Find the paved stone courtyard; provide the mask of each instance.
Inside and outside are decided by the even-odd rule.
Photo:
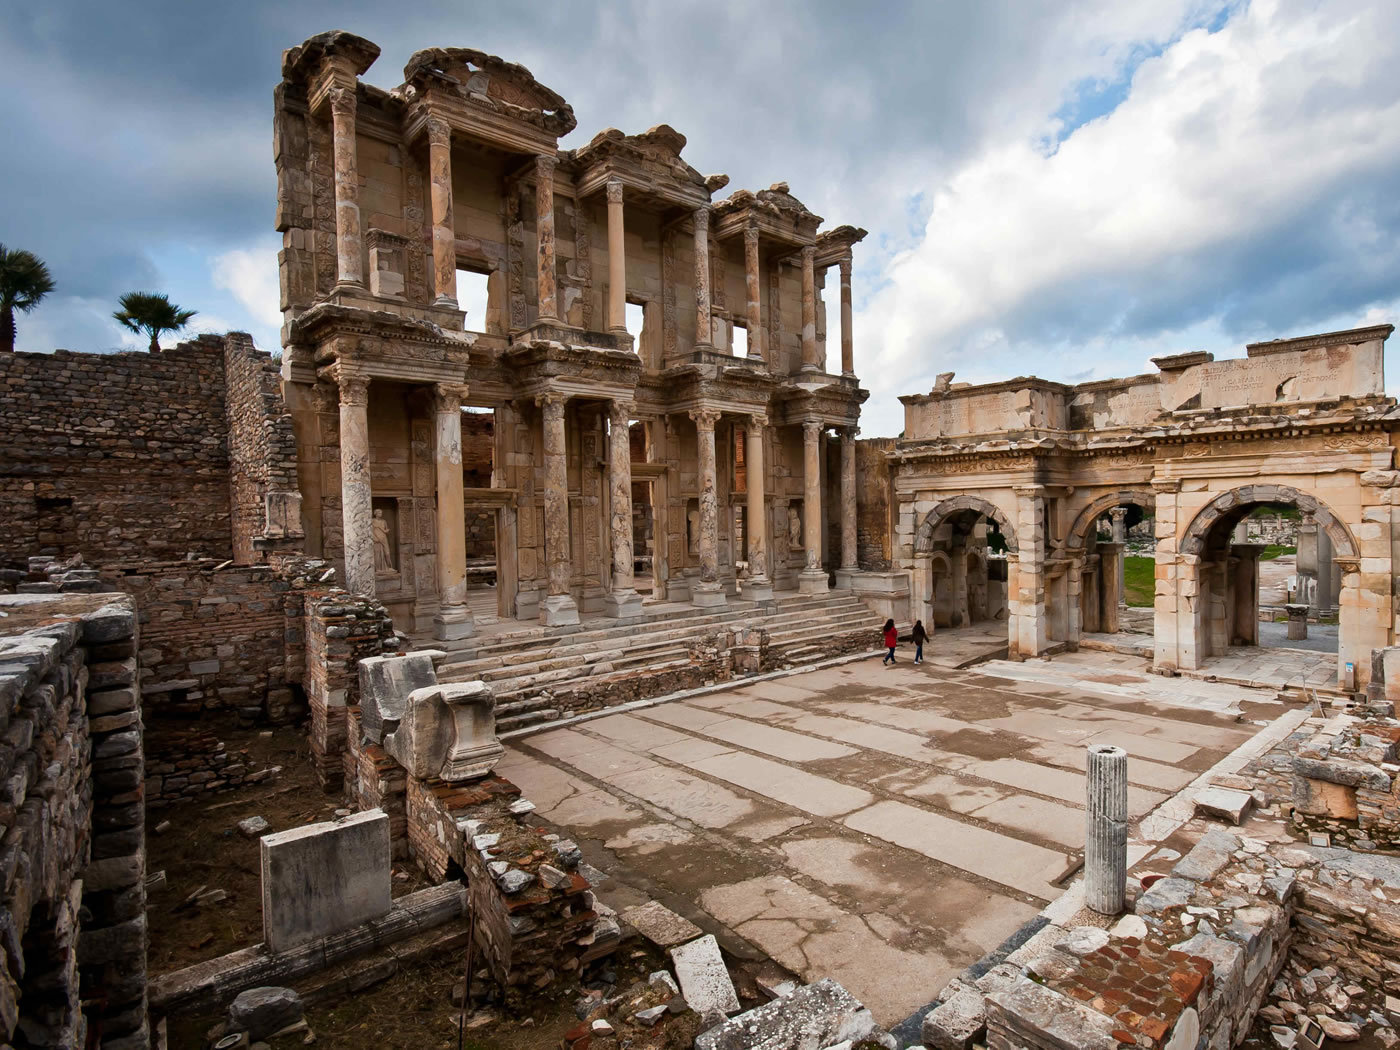
[[[514,742],[498,770],[523,788],[545,818],[570,831],[591,862],[613,875],[600,892],[616,908],[656,898],[719,936],[734,951],[765,954],[810,980],[833,976],[867,1004],[881,1023],[896,1023],[927,1003],[949,977],[993,948],[1061,892],[1056,882],[1073,866],[1083,845],[1083,746],[1112,741],[1130,751],[1130,813],[1139,818],[1251,736],[1257,727],[1220,711],[1151,703],[1134,690],[1082,690],[1066,680],[1034,680],[1032,663],[1024,680],[907,662],[887,669],[874,658],[543,732]],[[1194,690],[1246,691],[1192,682]],[[1239,697],[1232,695],[1213,706],[1234,708]]]

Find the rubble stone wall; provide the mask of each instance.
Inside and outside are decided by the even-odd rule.
[[[190,552],[224,556],[231,550],[228,427],[225,408],[224,338],[202,336],[163,353],[83,354],[60,350],[51,354],[15,353],[0,357],[0,519],[7,524],[0,542],[0,565],[21,569],[30,554],[85,555],[95,564],[132,557],[174,558]]]
[[[119,595],[3,596],[7,636],[0,638],[0,762],[4,778],[0,818],[7,828],[0,857],[4,868],[0,915],[7,950],[0,958],[0,1029],[7,1045],[135,1050],[150,1045],[146,1014],[146,947],[143,761],[135,614],[130,599]]]
[[[268,532],[267,496],[271,492],[297,492],[297,453],[291,418],[282,400],[278,362],[269,354],[256,350],[249,335],[231,332],[224,340],[224,363],[226,376],[229,443],[229,471],[232,549],[237,564],[247,564],[260,560],[254,541],[265,538]]]

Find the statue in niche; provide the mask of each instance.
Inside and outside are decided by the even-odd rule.
[[[798,550],[802,548],[802,524],[798,509],[789,505],[787,509],[788,519],[789,550]]]
[[[392,573],[396,571],[395,560],[393,555],[392,530],[391,524],[385,516],[382,507],[373,510],[373,521],[372,521],[375,568],[377,573]]]
[[[693,501],[687,512],[687,548],[690,554],[697,553],[700,529],[699,525],[700,515],[697,502]]]

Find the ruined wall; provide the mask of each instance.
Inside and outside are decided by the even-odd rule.
[[[142,804],[142,736],[137,703],[136,621],[130,600],[118,595],[1,596],[7,635],[0,639],[0,765],[5,779],[0,808],[4,825],[4,890],[0,900],[0,924],[5,929],[7,950],[0,958],[0,1029],[7,1044],[60,1048],[86,1046],[132,1050],[150,1045],[146,1019],[144,808]]]
[[[297,492],[297,449],[290,419],[282,400],[277,359],[255,349],[251,337],[241,333],[230,333],[224,340],[224,359],[229,440],[228,445],[232,545],[235,561],[245,565],[259,559],[259,549],[271,538],[293,541],[302,536],[299,512],[295,522],[279,521],[269,519],[269,494]]]
[[[866,571],[889,571],[892,566],[895,521],[893,477],[886,455],[894,449],[895,438],[857,439],[856,446],[857,513],[857,536],[859,567]]]
[[[52,354],[18,353],[0,357],[0,519],[7,524],[0,542],[0,564],[21,568],[28,554],[47,553],[64,556],[81,552],[93,563],[136,557],[175,558],[192,551],[226,557],[232,548],[223,337],[203,336],[162,353],[80,354],[60,350]]]

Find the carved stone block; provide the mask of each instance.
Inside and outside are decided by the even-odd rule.
[[[384,738],[384,748],[413,775],[423,779],[439,778],[446,781],[470,780],[484,776],[497,764],[504,750],[495,734],[494,698],[489,687],[483,681],[426,686],[409,694],[398,729]]]
[[[416,690],[435,685],[437,681],[432,658],[440,654],[435,651],[419,651],[403,656],[381,656],[364,658],[359,663],[361,727],[366,738],[377,744],[397,729],[409,697]]]

